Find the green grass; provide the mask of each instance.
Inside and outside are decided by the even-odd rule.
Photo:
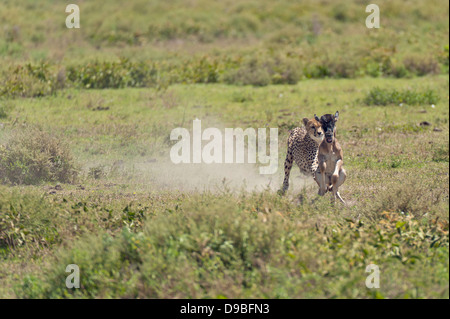
[[[443,8],[441,3],[416,0],[407,6],[394,5],[389,0],[377,3],[383,10],[383,28],[369,31],[363,23],[366,14],[364,5],[358,2],[334,1],[333,5],[319,6],[312,0],[293,3],[289,1],[247,0],[242,3],[211,2],[204,0],[193,3],[155,1],[151,4],[143,0],[136,1],[120,10],[111,10],[122,3],[113,0],[108,9],[101,7],[100,2],[79,3],[83,17],[81,29],[67,29],[63,22],[65,17],[62,8],[44,0],[39,8],[25,0],[0,4],[1,17],[5,20],[15,22],[5,26],[0,44],[1,77],[0,96],[37,97],[50,94],[65,87],[95,88],[148,87],[164,88],[173,83],[224,83],[242,85],[294,84],[305,78],[408,77],[448,73],[448,8]]]
[[[433,222],[419,222],[409,216],[393,214],[378,218],[378,224],[339,218],[336,209],[329,213],[318,214],[314,206],[297,207],[273,194],[256,194],[243,196],[238,200],[228,194],[216,195],[195,195],[178,202],[175,210],[150,217],[141,231],[131,232],[126,228],[112,236],[105,233],[89,236],[78,241],[69,249],[59,254],[47,273],[32,283],[25,281],[16,289],[20,297],[139,297],[150,298],[185,297],[190,298],[245,297],[268,298],[349,297],[372,297],[376,293],[364,288],[365,266],[371,262],[381,265],[384,288],[377,292],[377,296],[394,297],[445,297],[441,286],[449,279],[444,274],[448,266],[448,237],[432,235]],[[66,276],[64,264],[75,263],[83,270],[83,288],[72,293],[60,285]],[[420,274],[421,270],[430,269],[431,265],[436,265],[432,273]],[[423,286],[431,281],[435,282],[424,291]],[[258,213],[258,205],[267,211]],[[414,291],[414,287],[421,287],[418,293]]]
[[[6,23],[0,31],[0,293],[0,298],[449,298],[449,146],[448,5],[435,1],[412,1],[408,6],[392,1],[379,1],[382,28],[370,31],[364,26],[365,6],[358,1],[337,1],[324,5],[309,1],[134,1],[127,4],[114,0],[106,7],[99,1],[81,1],[81,30],[66,30],[64,7],[49,0],[38,2],[19,0],[0,3],[0,19]],[[174,166],[169,159],[171,129],[182,126],[192,131],[192,120],[202,119],[202,127],[279,128],[279,171],[271,177],[259,176],[255,166],[199,165]],[[344,166],[349,177],[339,191],[349,205],[331,204],[329,194],[319,198],[315,182],[299,178],[298,168],[292,169],[290,190],[283,198],[276,193],[282,182],[288,130],[300,125],[303,118],[340,111],[336,134],[344,150]],[[78,264],[81,272],[81,289],[65,289],[66,265]],[[365,288],[366,268],[370,263],[380,266],[380,289]]]
[[[401,105],[404,103],[410,105],[434,105],[439,101],[439,97],[437,95],[433,90],[429,89],[423,92],[418,92],[410,90],[401,91],[381,89],[377,87],[370,91],[368,95],[364,98],[363,102],[368,106],[373,105],[384,105],[394,104]]]
[[[448,76],[415,79],[326,80],[308,80],[293,86],[244,87],[221,85],[176,85],[165,91],[140,89],[102,90],[67,90],[52,97],[12,100],[2,133],[4,141],[12,129],[23,122],[64,136],[81,170],[78,183],[72,184],[2,187],[2,231],[3,297],[162,297],[295,298],[330,297],[345,298],[439,298],[448,296],[448,145],[448,114],[446,88]],[[328,197],[317,199],[315,186],[296,187],[298,172],[294,169],[292,180],[293,188],[286,197],[280,198],[275,189],[247,191],[200,181],[199,190],[191,188],[184,191],[179,187],[195,175],[188,166],[180,176],[162,174],[170,145],[166,138],[172,127],[183,126],[190,130],[194,117],[202,118],[203,127],[280,127],[279,171],[275,178],[277,185],[282,181],[282,170],[288,127],[298,125],[301,117],[340,110],[338,136],[344,149],[345,164],[349,177],[341,191],[349,206],[331,206]],[[435,106],[363,106],[358,102],[371,88],[382,85],[399,90],[406,86],[421,88],[433,86],[441,100]],[[60,285],[68,263],[78,263],[83,270],[82,289],[73,292]],[[370,261],[383,268],[380,291],[365,289],[365,267]],[[24,257],[31,260],[19,276],[15,274]],[[418,127],[421,121],[431,121],[431,127]],[[257,176],[248,174],[249,181]],[[204,194],[202,187],[211,189]]]

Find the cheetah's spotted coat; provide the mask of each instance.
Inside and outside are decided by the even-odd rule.
[[[324,137],[323,130],[319,121],[314,118],[310,119],[304,118],[303,121],[306,127],[298,127],[292,130],[288,139],[288,145],[287,154],[284,167],[285,169],[285,178],[283,184],[283,193],[289,188],[289,177],[294,161],[298,166],[301,173],[307,176],[313,176],[318,168],[318,154],[319,146]]]

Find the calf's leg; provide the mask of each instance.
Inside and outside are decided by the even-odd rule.
[[[331,179],[333,196],[334,196],[334,199],[338,198],[341,202],[345,204],[345,202],[338,191],[338,189],[344,182],[346,178],[346,172],[344,168],[342,166],[343,164],[341,160],[337,160],[336,167]]]

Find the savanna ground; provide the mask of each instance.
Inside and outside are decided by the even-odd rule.
[[[107,7],[100,1],[72,1],[81,5],[81,30],[65,29],[65,6],[49,0],[37,2],[18,0],[0,3],[0,149],[0,298],[449,298],[449,148],[448,3],[441,1],[379,1],[382,28],[369,30],[364,26],[366,1],[159,1],[109,2]],[[274,176],[261,176],[253,165],[170,164],[170,131],[178,126],[191,129],[194,118],[202,119],[202,127],[279,128],[279,170]],[[290,190],[283,198],[276,193],[282,181],[288,131],[301,124],[301,118],[340,111],[337,136],[344,150],[344,163],[349,176],[340,192],[349,205],[330,204],[330,194],[318,198],[315,182],[300,177],[297,167],[293,167]],[[380,266],[380,289],[367,289],[365,267],[372,263]],[[81,274],[81,289],[65,288],[68,264],[78,264]]]

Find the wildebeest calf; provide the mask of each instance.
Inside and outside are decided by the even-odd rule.
[[[325,133],[325,137],[319,147],[318,159],[319,165],[319,169],[316,171],[315,176],[316,181],[319,185],[319,195],[323,196],[328,191],[332,192],[335,201],[338,197],[341,202],[345,204],[345,202],[340,195],[338,189],[344,182],[346,178],[346,173],[343,167],[343,151],[336,137],[336,125],[339,115],[339,111],[334,114],[336,115],[328,114],[323,115],[320,119],[315,115],[316,120],[320,122]]]

